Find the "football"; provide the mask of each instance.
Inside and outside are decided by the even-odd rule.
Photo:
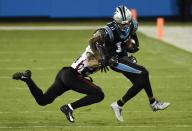
[[[129,48],[133,48],[134,46],[133,45],[135,44],[135,40],[130,38],[130,39],[127,40],[126,43],[128,47]]]

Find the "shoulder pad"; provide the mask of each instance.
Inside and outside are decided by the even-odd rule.
[[[109,39],[111,42],[114,41],[114,36],[113,32],[116,28],[116,26],[115,22],[111,22],[109,23],[103,27],[107,32],[107,33],[109,37]]]
[[[115,22],[111,22],[106,25],[107,26],[113,31],[116,29],[116,23]]]

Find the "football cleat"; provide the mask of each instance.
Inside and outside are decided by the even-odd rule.
[[[152,110],[152,111],[163,110],[169,106],[171,104],[167,102],[162,102],[156,101],[151,104],[150,105],[150,106]]]
[[[25,81],[30,78],[31,78],[31,74],[32,74],[30,70],[26,70],[25,72],[18,72],[14,74],[13,74],[12,78],[16,80],[20,80]]]
[[[66,116],[66,117],[68,120],[69,121],[73,123],[74,123],[74,118],[72,114],[73,112],[69,107],[68,105],[65,105],[60,108],[60,109]]]
[[[116,103],[118,102],[114,102],[110,105],[114,112],[117,119],[118,120],[121,122],[123,122],[124,121],[121,113],[122,111],[122,107],[121,107]]]

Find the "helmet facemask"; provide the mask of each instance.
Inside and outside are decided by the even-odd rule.
[[[132,14],[130,10],[125,6],[118,6],[115,11],[114,14],[113,18],[118,25],[118,28],[119,26],[120,30],[124,31],[128,30],[126,29],[129,28],[130,25],[132,20]]]

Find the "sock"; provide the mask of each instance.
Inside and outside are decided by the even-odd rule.
[[[117,104],[122,107],[125,103],[123,100],[124,99],[121,99],[117,101]]]
[[[149,98],[150,105],[151,104],[152,104],[156,101],[154,97],[153,97]]]

